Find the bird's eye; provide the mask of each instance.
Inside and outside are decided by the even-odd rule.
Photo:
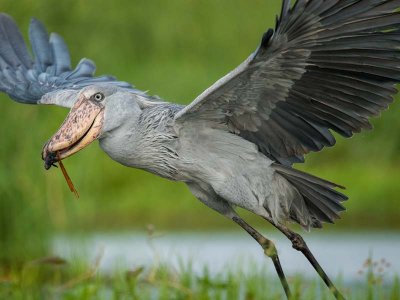
[[[101,102],[104,98],[104,94],[99,92],[100,93],[97,93],[93,95],[93,99],[99,102],[100,100]]]

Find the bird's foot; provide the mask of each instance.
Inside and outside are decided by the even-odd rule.
[[[304,240],[299,234],[295,233],[293,233],[290,237],[291,243],[292,241],[292,247],[297,250],[299,251],[303,251],[308,249],[308,247]]]

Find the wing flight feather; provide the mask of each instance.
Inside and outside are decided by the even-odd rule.
[[[369,118],[375,116],[388,107],[397,91],[395,86],[400,80],[400,0],[298,0],[291,8],[289,0],[284,0],[280,17],[278,18],[275,30],[269,29],[262,38],[261,45],[244,63],[206,90],[176,116],[176,126],[180,128],[189,122],[202,120],[210,125],[225,123],[227,129],[258,145],[260,151],[274,160],[286,164],[302,161],[304,154],[335,144],[334,131],[345,137],[349,137],[363,129],[372,129]]]

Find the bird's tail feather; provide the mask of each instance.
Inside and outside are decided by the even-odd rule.
[[[344,187],[301,171],[285,166],[278,164],[274,164],[273,166],[275,170],[296,188],[302,197],[311,217],[310,227],[318,228],[322,227],[322,222],[334,223],[334,220],[340,218],[339,213],[345,210],[345,209],[341,202],[345,201],[349,198],[347,196],[335,190],[335,188],[339,188],[344,189]],[[293,220],[299,219],[300,216],[298,217],[294,215]]]

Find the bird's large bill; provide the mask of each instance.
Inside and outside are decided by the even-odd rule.
[[[72,108],[67,117],[59,129],[43,147],[42,157],[45,162],[45,168],[48,169],[56,162],[72,155],[85,147],[97,139],[101,131],[104,119],[104,108],[101,104],[88,100],[84,97],[81,97]]]

